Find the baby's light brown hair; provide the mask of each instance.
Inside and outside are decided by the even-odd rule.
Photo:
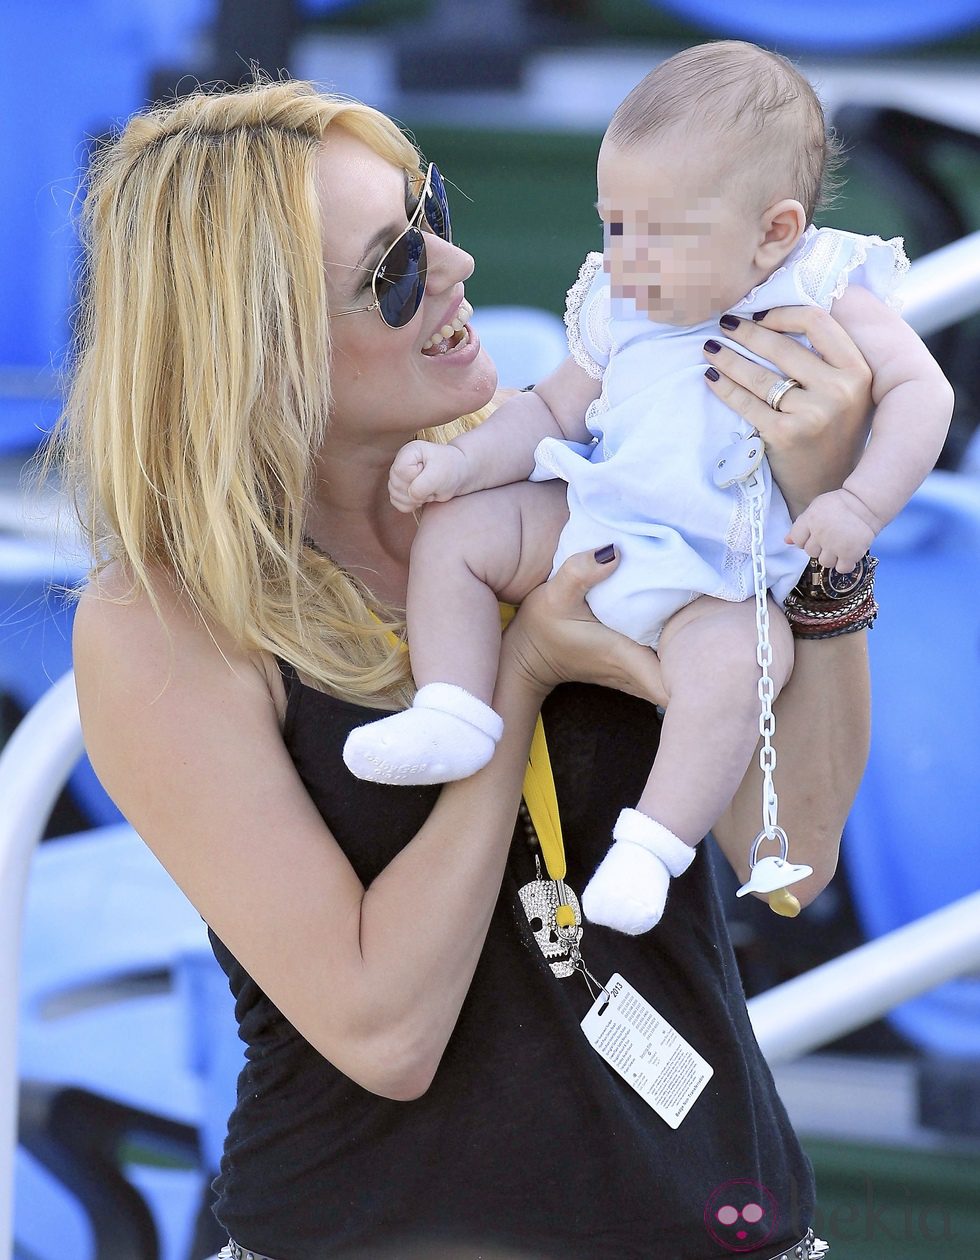
[[[834,176],[841,160],[839,143],[827,128],[821,104],[808,80],[784,57],[743,41],[718,41],[688,48],[658,65],[630,93],[615,111],[606,135],[609,141],[624,149],[638,148],[669,133],[717,141],[720,169],[715,172],[725,186],[742,185],[753,199],[790,197],[802,203],[809,223],[816,209],[834,196]]]

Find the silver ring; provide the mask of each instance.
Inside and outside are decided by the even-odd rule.
[[[800,387],[800,383],[793,378],[786,378],[779,381],[771,387],[766,397],[766,401],[767,405],[777,412],[782,410],[780,403],[784,396],[794,387]]]

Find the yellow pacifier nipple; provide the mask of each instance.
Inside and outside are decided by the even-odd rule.
[[[771,892],[767,898],[770,907],[774,913],[786,917],[796,917],[801,911],[800,901],[784,887]]]

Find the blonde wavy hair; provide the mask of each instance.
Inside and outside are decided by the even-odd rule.
[[[262,82],[221,94],[203,91],[137,115],[92,161],[82,215],[84,262],[82,298],[76,323],[71,389],[53,449],[95,557],[93,576],[118,561],[133,580],[128,599],[146,593],[157,608],[151,571],[162,568],[203,616],[223,626],[243,649],[270,652],[292,664],[304,677],[347,699],[408,703],[413,689],[407,660],[402,613],[373,602],[364,587],[303,540],[303,522],[314,459],[328,431],[330,406],[329,329],[314,174],[318,147],[329,127],[338,125],[411,174],[420,172],[420,153],[392,121],[374,109],[303,82]],[[483,418],[478,414],[421,435],[442,442]]]

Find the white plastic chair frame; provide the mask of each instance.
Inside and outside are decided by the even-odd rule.
[[[786,1062],[873,1020],[897,1004],[980,966],[980,893],[974,894],[752,999],[748,1006],[759,1042],[770,1063]],[[17,1106],[16,1022],[22,912],[31,856],[53,805],[83,747],[73,674],[65,674],[23,719],[0,755],[0,1152],[0,1260],[12,1260],[12,1182]],[[905,317],[923,335],[980,311],[980,235],[979,231],[920,260],[912,267],[905,290]]]
[[[13,1237],[12,1202],[13,1161],[16,1144],[18,1083],[17,1064],[17,1014],[23,906],[31,859],[53,806],[71,770],[82,754],[83,743],[73,675],[70,670],[44,695],[19,724],[0,755],[0,1260],[11,1260]]]

